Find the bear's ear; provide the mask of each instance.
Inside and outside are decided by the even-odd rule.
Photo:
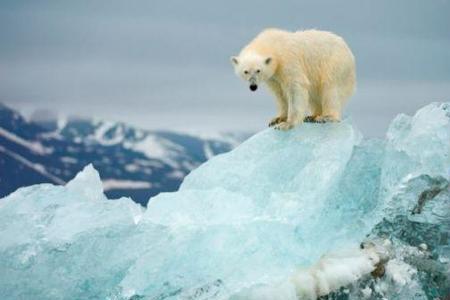
[[[233,65],[237,65],[238,64],[238,60],[236,56],[232,56],[231,58],[230,56],[230,61],[231,61]]]
[[[267,65],[271,63],[272,59],[273,58],[269,57],[265,59],[265,64]]]

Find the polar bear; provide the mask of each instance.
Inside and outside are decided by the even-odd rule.
[[[250,91],[256,91],[260,83],[265,82],[275,95],[278,109],[278,115],[270,121],[269,126],[273,126],[277,129],[288,130],[304,121],[315,122],[340,121],[343,107],[355,90],[355,61],[352,53],[348,46],[342,38],[330,32],[314,30],[291,32],[278,29],[266,29],[243,48],[238,56],[231,57],[231,61],[234,66],[236,74],[249,83]]]

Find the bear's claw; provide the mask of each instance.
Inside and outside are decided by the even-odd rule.
[[[292,123],[288,122],[282,122],[280,123],[275,126],[274,125],[274,129],[278,130],[282,130],[284,131],[292,129],[295,126]]]
[[[304,118],[304,122],[309,122],[313,123],[317,121],[315,121],[316,116],[308,116]]]
[[[339,119],[335,118],[336,117],[325,115],[327,116],[308,116],[304,118],[304,122],[317,123],[322,123],[335,122],[339,122]]]
[[[271,127],[276,125],[280,123],[285,121],[287,119],[283,117],[276,117],[274,118],[270,121],[268,126]]]
[[[326,115],[324,116],[318,116],[314,118],[314,122],[319,123],[325,123],[332,122],[330,123],[339,122],[339,121],[340,120],[332,116]]]

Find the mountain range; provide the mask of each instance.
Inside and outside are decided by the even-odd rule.
[[[154,131],[136,128],[121,122],[113,122],[75,117],[65,118],[61,117],[36,115],[26,118],[17,111],[0,103],[0,198],[21,187],[39,183],[63,184],[73,177],[85,166],[92,163],[99,172],[102,179],[105,194],[110,198],[130,197],[141,205],[146,205],[150,197],[162,192],[168,192],[176,190],[185,176],[192,170],[211,157],[231,150],[250,135],[243,133],[237,134],[227,133],[205,136],[166,131]]]

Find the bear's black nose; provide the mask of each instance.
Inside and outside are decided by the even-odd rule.
[[[249,87],[251,91],[256,91],[258,87],[256,84],[251,84]]]

